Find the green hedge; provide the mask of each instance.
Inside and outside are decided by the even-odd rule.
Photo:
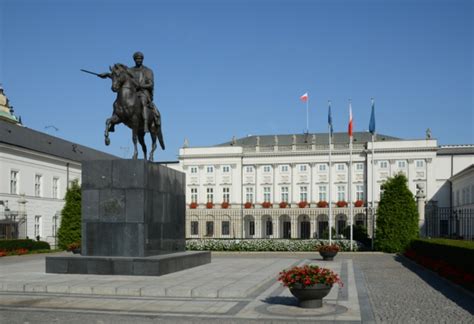
[[[190,239],[186,241],[186,250],[196,250],[201,251],[203,250],[218,251],[283,251],[304,252],[315,251],[318,246],[326,244],[330,244],[328,240],[309,239],[307,240],[275,239],[227,239],[223,240],[217,239]],[[338,245],[342,251],[350,251],[350,240],[333,240],[333,243]],[[353,250],[356,251],[362,247],[360,243],[353,241]]]
[[[37,250],[50,250],[50,246],[49,243],[42,241],[36,241],[29,239],[21,239],[19,240],[0,240],[0,250],[9,251],[13,251],[22,248],[26,249],[30,251]]]
[[[457,267],[468,273],[474,274],[474,242],[466,241],[443,239],[416,239],[411,242],[410,249],[415,251],[419,255],[425,256],[435,260],[442,260],[453,266]]]

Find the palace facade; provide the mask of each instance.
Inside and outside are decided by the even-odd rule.
[[[345,133],[334,133],[331,146],[331,184],[329,180],[329,142],[327,133],[316,134],[250,136],[211,147],[191,147],[187,145],[179,150],[179,164],[169,166],[186,172],[186,238],[320,238],[328,227],[330,216],[337,235],[343,235],[343,230],[349,225],[350,203],[353,208],[353,224],[365,226],[371,235],[373,226],[371,209],[372,203],[376,207],[380,198],[382,184],[389,177],[401,172],[407,176],[409,189],[414,193],[421,191],[426,198],[426,202],[448,207],[453,204],[450,177],[474,163],[474,145],[438,146],[436,138],[409,140],[378,134],[373,144],[369,132],[358,132],[354,134],[352,156],[352,180],[349,179],[349,136]],[[332,214],[329,215],[328,203],[332,205]]]

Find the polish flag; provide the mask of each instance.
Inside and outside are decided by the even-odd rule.
[[[351,138],[353,135],[353,127],[352,110],[352,106],[350,102],[349,107],[349,116],[348,133]]]
[[[308,93],[307,92],[301,96],[300,99],[304,102],[306,102],[307,101],[309,97],[308,98]]]

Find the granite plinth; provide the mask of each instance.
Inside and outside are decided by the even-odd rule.
[[[143,257],[185,251],[185,174],[158,164],[140,160],[119,160],[107,160],[85,161],[82,165],[82,255],[87,256],[108,256]]]
[[[46,273],[73,274],[89,274],[112,275],[124,275],[159,276],[178,271],[206,264],[211,262],[211,252],[207,251],[188,251],[145,257],[116,257],[94,256],[60,256],[46,257]]]

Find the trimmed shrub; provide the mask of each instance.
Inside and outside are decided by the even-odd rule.
[[[49,243],[42,241],[36,241],[29,239],[22,239],[18,240],[0,240],[0,250],[7,251],[13,251],[21,249],[25,249],[29,251],[38,250],[47,250],[51,249]]]
[[[418,213],[414,197],[407,185],[407,178],[402,174],[398,174],[392,178],[390,178],[382,185],[383,193],[377,211],[375,243],[375,249],[390,253],[399,252],[403,252],[408,246],[412,240],[417,238],[419,233],[418,224]]]
[[[474,242],[444,239],[418,239],[412,241],[409,247],[409,250],[413,250],[416,254],[428,257],[437,260],[441,260],[452,266],[460,268],[469,273],[474,274]]]
[[[212,239],[205,239],[201,240],[197,239],[191,239],[186,241],[186,250],[196,250],[201,251],[205,250],[212,251],[279,251],[305,252],[316,251],[319,246],[324,245],[328,245],[330,241],[324,240],[319,240],[315,239],[303,240],[275,239],[232,239],[228,240]],[[341,251],[350,251],[350,240],[333,240],[333,244],[339,245]],[[361,245],[360,243],[356,242],[353,245],[354,251],[357,251]]]
[[[81,241],[81,189],[78,183],[78,181],[74,181],[69,189],[67,190],[65,199],[66,201],[64,207],[62,211],[61,223],[58,232],[58,245],[60,249],[66,249],[69,244],[76,242]]]
[[[323,231],[321,237],[321,239],[328,240],[329,238],[329,229],[327,228],[324,230]],[[336,234],[336,231],[334,227],[332,227],[331,236],[333,238],[335,238]]]

